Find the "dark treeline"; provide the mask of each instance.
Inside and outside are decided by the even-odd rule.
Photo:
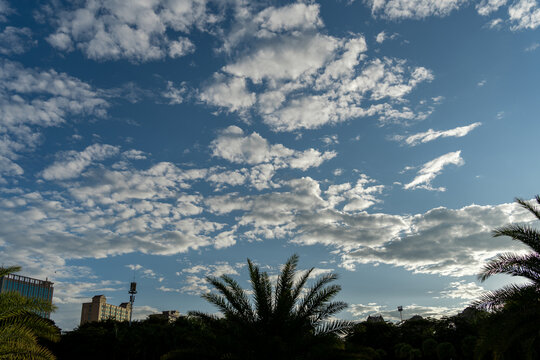
[[[111,321],[88,323],[70,332],[63,334],[59,343],[48,345],[59,359],[211,359],[367,359],[540,359],[540,307],[523,306],[519,304],[508,304],[503,310],[489,313],[469,307],[457,315],[440,319],[423,318],[416,316],[399,324],[382,321],[366,321],[355,324],[345,335],[326,335],[322,338],[312,333],[302,334],[303,339],[293,338],[270,339],[276,347],[299,347],[294,355],[289,356],[278,349],[258,349],[253,347],[253,339],[238,336],[240,329],[234,329],[224,318],[210,326],[196,317],[185,316],[172,323],[158,318],[135,322],[131,326],[126,322],[122,323]]]

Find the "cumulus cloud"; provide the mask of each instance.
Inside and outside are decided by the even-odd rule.
[[[41,70],[24,68],[20,64],[7,60],[1,60],[0,65],[0,124],[3,129],[0,141],[0,155],[6,164],[8,159],[10,166],[0,167],[0,176],[11,174],[20,174],[21,172],[14,162],[21,152],[30,151],[38,145],[41,139],[41,128],[60,126],[70,117],[75,115],[81,118],[92,117],[104,117],[109,104],[100,94],[89,85],[64,73],[59,73],[53,70]]]
[[[187,1],[167,1],[163,0],[132,3],[100,0],[74,3],[71,7],[59,7],[52,10],[51,18],[56,30],[47,37],[47,41],[53,46],[62,51],[71,51],[78,48],[89,58],[97,60],[108,60],[127,59],[134,62],[142,62],[160,59],[166,57],[176,58],[193,52],[195,48],[194,44],[185,36],[175,37],[168,37],[171,32],[187,34],[194,28],[205,30],[218,20],[218,16],[208,9],[206,1],[191,0]]]
[[[331,159],[337,155],[334,151],[327,151],[322,153],[312,148],[304,151],[296,151],[288,148],[280,144],[270,145],[267,140],[255,132],[249,135],[245,135],[242,129],[236,126],[230,126],[219,133],[219,136],[211,143],[212,155],[216,157],[220,157],[234,163],[247,164],[254,165],[264,163],[272,163],[275,168],[287,167],[305,170],[311,167],[316,167],[326,160]]]
[[[513,24],[511,28],[512,30],[531,29],[536,29],[540,24],[540,8],[535,0],[520,0],[513,3],[508,9],[509,19]]]
[[[424,164],[418,172],[416,177],[409,183],[405,184],[402,188],[407,189],[416,189],[420,188],[430,190],[445,191],[445,187],[433,188],[431,183],[442,171],[446,166],[452,164],[458,166],[464,165],[464,161],[461,156],[461,151],[448,153],[443,155]]]
[[[77,177],[89,166],[94,162],[103,160],[109,157],[116,155],[119,151],[119,147],[110,145],[94,144],[80,152],[74,151],[69,151],[61,154],[59,159],[53,164],[44,169],[41,174],[42,177],[47,180],[62,180]]]
[[[471,131],[481,125],[480,121],[469,125],[447,130],[438,131],[430,129],[425,132],[423,132],[407,136],[395,136],[394,140],[402,141],[406,144],[410,146],[415,146],[422,143],[426,143],[435,140],[439,138],[452,137],[462,137],[467,135]]]
[[[32,31],[28,28],[19,28],[10,26],[6,26],[0,34],[0,54],[6,55],[17,54],[22,54],[28,50],[38,42],[32,39]]]
[[[312,129],[353,119],[374,116],[385,122],[405,122],[424,119],[432,109],[414,108],[407,105],[406,96],[422,83],[432,81],[435,77],[430,70],[420,66],[414,67],[399,59],[383,58],[368,59],[366,54],[367,48],[365,37],[359,34],[350,34],[342,38],[326,35],[319,31],[323,24],[318,15],[319,5],[294,4],[278,8],[270,7],[259,13],[248,8],[236,15],[241,25],[234,28],[224,36],[225,48],[232,59],[199,91],[199,99],[208,104],[241,114],[245,119],[256,114],[274,131],[296,131],[302,129]],[[285,13],[289,16],[280,16],[278,23],[276,15]]]
[[[11,9],[7,0],[0,0],[0,22],[4,22],[7,21],[7,15],[13,13],[13,9]]]
[[[507,0],[483,0],[475,6],[480,15],[485,16],[489,15],[494,12],[498,10],[499,8],[507,3]]]
[[[466,282],[466,280],[460,280],[449,283],[447,290],[443,290],[440,294],[442,298],[447,298],[467,300],[471,300],[478,299],[486,290],[474,282]]]
[[[219,74],[215,74],[213,82],[204,88],[200,94],[200,99],[205,102],[218,106],[225,107],[232,111],[236,111],[244,109],[253,105],[257,96],[246,88],[246,82],[244,78],[228,78]]]
[[[452,12],[468,1],[466,0],[449,0],[445,1],[435,0],[364,0],[366,4],[370,7],[373,15],[394,20],[406,18],[420,19],[430,16],[437,16],[442,17],[447,16]]]

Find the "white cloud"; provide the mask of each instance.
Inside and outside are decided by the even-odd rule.
[[[504,6],[507,2],[507,0],[482,0],[479,4],[475,5],[477,10],[480,15],[485,16],[489,15],[492,13],[497,11],[500,7]]]
[[[428,190],[446,191],[444,187],[437,188],[433,188],[430,183],[439,175],[446,166],[452,164],[458,166],[464,165],[464,161],[461,157],[461,150],[443,155],[424,164],[418,172],[417,176],[409,183],[405,184],[402,188],[407,189],[415,189],[422,188]]]
[[[511,30],[532,29],[536,29],[540,24],[540,8],[535,0],[520,0],[515,2],[508,8],[509,20],[515,25],[511,26]]]
[[[195,50],[195,46],[189,39],[184,37],[180,37],[177,41],[171,41],[169,45],[169,51],[168,53],[170,58],[176,58],[181,57],[194,52]]]
[[[244,78],[228,78],[217,73],[214,77],[214,82],[204,88],[200,94],[200,99],[205,102],[217,106],[225,107],[230,109],[230,111],[238,111],[250,107],[255,103],[256,95],[248,90],[246,86],[246,82]]]
[[[370,315],[381,315],[385,321],[399,322],[401,318],[397,307],[392,307],[375,303],[369,303],[367,304],[350,304],[347,310],[350,313],[357,319],[361,321],[365,320]],[[459,307],[433,306],[426,306],[414,304],[403,305],[403,311],[401,315],[405,321],[416,315],[418,315],[424,318],[438,318],[451,316],[456,314],[463,308]]]
[[[90,165],[95,162],[104,160],[119,153],[119,147],[110,145],[94,144],[80,152],[74,151],[69,151],[61,154],[59,160],[42,171],[41,176],[47,180],[63,180],[77,177]]]
[[[186,88],[185,87],[181,87],[179,88],[175,87],[172,81],[167,81],[167,86],[166,90],[162,93],[162,96],[168,100],[169,105],[173,105],[180,104],[184,101],[184,96],[186,92]]]
[[[19,28],[10,26],[6,26],[0,34],[0,54],[6,55],[17,54],[21,54],[25,52],[37,43],[37,41],[32,40],[32,31],[28,28]]]
[[[448,287],[448,290],[441,291],[441,298],[447,298],[468,300],[472,300],[477,299],[486,291],[483,287],[478,285],[474,282],[467,282],[464,280],[458,280],[460,281],[451,282]]]
[[[330,151],[322,153],[312,148],[304,151],[297,151],[287,148],[280,144],[270,145],[267,140],[254,131],[251,135],[245,135],[242,129],[236,126],[231,126],[221,131],[218,137],[211,143],[212,155],[223,158],[234,163],[247,164],[254,165],[264,163],[272,163],[277,168],[288,167],[300,169],[304,171],[311,167],[316,167],[326,160],[331,159],[336,156],[336,152]]]
[[[174,58],[188,54],[194,51],[194,44],[185,36],[169,39],[168,32],[180,32],[187,35],[194,27],[204,31],[212,24],[218,20],[217,15],[210,12],[206,5],[206,1],[192,0],[183,1],[177,0],[165,0],[130,2],[98,0],[93,2],[89,0],[82,3],[73,4],[70,8],[52,8],[50,16],[57,30],[48,36],[47,41],[52,45],[60,50],[67,51],[78,49],[82,50],[88,58],[99,60],[107,60],[126,59],[136,62],[142,62],[160,59],[167,56]]]
[[[526,52],[530,52],[535,51],[539,46],[540,48],[540,43],[536,42],[532,44],[526,48],[525,49]]]
[[[257,35],[261,37],[270,37],[272,33],[296,30],[307,30],[322,26],[322,22],[319,16],[319,12],[320,8],[319,4],[313,4],[295,3],[278,8],[274,7],[269,7],[263,10],[256,15],[254,21],[260,29]]]
[[[106,115],[106,110],[109,105],[91,86],[79,80],[64,73],[58,73],[53,70],[43,71],[23,68],[20,64],[3,59],[0,63],[0,125],[3,129],[3,135],[0,139],[0,156],[9,160],[11,165],[7,167],[13,175],[21,171],[13,171],[16,167],[14,162],[18,157],[20,153],[33,150],[41,141],[41,133],[40,128],[59,126],[72,116],[76,116],[80,118],[93,117],[102,117]],[[0,175],[6,175],[6,171],[0,170]]]
[[[426,68],[408,66],[404,60],[386,58],[366,60],[366,40],[362,35],[354,34],[339,38],[323,34],[317,30],[323,25],[318,16],[319,5],[294,4],[293,9],[288,6],[281,8],[269,8],[253,15],[248,7],[236,15],[238,23],[225,38],[224,48],[232,58],[200,92],[199,97],[205,103],[238,112],[247,121],[251,115],[256,114],[274,131],[295,131],[301,129],[310,129],[358,118],[377,116],[383,122],[405,122],[422,119],[429,115],[431,109],[419,110],[406,106],[406,96],[421,83],[432,81],[434,77],[432,72]],[[280,22],[259,20],[269,18],[286,11],[289,17],[280,17]]]
[[[263,45],[258,49],[234,63],[227,65],[223,68],[224,72],[240,77],[246,77],[250,79],[255,83],[260,83],[263,79],[280,80],[295,79],[302,75],[309,75],[321,67],[324,63],[330,59],[337,45],[336,39],[331,37],[318,34],[314,36],[298,37],[288,37],[277,43],[271,43]]]
[[[430,16],[437,16],[442,17],[447,16],[452,12],[468,1],[466,0],[447,0],[443,1],[437,0],[363,0],[371,9],[373,15],[395,20],[406,18],[420,19]]]
[[[0,22],[4,22],[7,21],[7,15],[10,15],[12,12],[13,14],[13,9],[11,9],[7,0],[0,0]]]
[[[377,43],[381,44],[382,43],[387,39],[387,35],[385,31],[381,31],[381,32],[377,34],[375,38]]]
[[[477,122],[469,125],[441,131],[437,131],[430,129],[425,132],[415,134],[407,136],[397,136],[393,139],[400,141],[404,141],[407,145],[411,146],[415,146],[422,143],[426,143],[435,140],[439,138],[452,137],[462,137],[467,135],[471,131],[482,124],[479,122]]]

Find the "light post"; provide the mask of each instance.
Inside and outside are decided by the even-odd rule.
[[[130,309],[129,324],[131,327],[132,319],[133,305],[135,298],[135,294],[137,294],[136,285],[138,284],[135,282],[131,282],[130,285],[130,289],[128,293],[130,294]]]

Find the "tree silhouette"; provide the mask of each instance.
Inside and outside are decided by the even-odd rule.
[[[39,299],[33,299],[25,297],[16,292],[6,292],[0,294],[0,358],[5,359],[55,359],[54,355],[46,348],[39,344],[38,338],[42,338],[50,341],[58,341],[60,337],[58,328],[49,320],[43,318],[36,314],[50,312],[54,310],[54,306],[43,300]],[[14,266],[12,267],[0,267],[0,277],[19,271],[20,267]]]
[[[341,301],[331,302],[341,289],[340,285],[330,284],[338,278],[334,273],[324,275],[316,279],[311,287],[305,288],[314,267],[303,273],[297,271],[299,256],[293,255],[287,260],[277,279],[276,285],[272,287],[269,275],[248,259],[248,266],[252,290],[252,299],[249,298],[248,293],[233,279],[225,274],[220,277],[207,277],[207,281],[214,287],[217,293],[208,293],[202,296],[218,308],[223,315],[224,320],[208,314],[197,312],[190,313],[210,323],[225,322],[232,347],[230,358],[285,359],[295,359],[301,354],[304,359],[309,349],[323,352],[324,343],[331,346],[337,338],[335,334],[343,333],[353,325],[347,321],[337,320],[327,321],[331,316],[346,308],[347,304]]]
[[[530,281],[525,284],[515,284],[509,285],[497,290],[485,294],[473,304],[478,307],[490,310],[499,308],[509,301],[517,301],[521,302],[538,301],[540,293],[540,231],[527,225],[516,224],[512,224],[493,230],[493,237],[508,236],[528,246],[533,251],[524,255],[513,253],[506,253],[500,254],[485,265],[478,278],[483,281],[495,274],[507,274],[513,276],[524,277]],[[540,220],[540,209],[536,206],[540,204],[540,196],[536,195],[535,202],[530,202],[519,199],[515,201]]]

